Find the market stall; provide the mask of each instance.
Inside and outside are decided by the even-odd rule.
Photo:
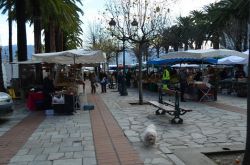
[[[148,61],[148,64],[159,65],[167,65],[180,64],[180,68],[183,63],[194,64],[212,64],[217,65],[219,58],[226,58],[232,60],[232,55],[237,56],[233,59],[241,59],[242,64],[246,62],[245,58],[248,56],[243,53],[237,51],[225,49],[208,49],[206,50],[192,50],[175,52],[171,52],[159,58]],[[177,69],[179,76],[181,72],[187,72],[187,80],[189,81],[185,87],[185,92],[189,98],[199,101],[210,100],[216,100],[217,96],[218,80],[218,73],[219,71],[217,67],[213,67],[213,69],[204,68],[205,67],[193,68]]]
[[[182,51],[170,52],[167,54],[163,56],[160,57],[163,59],[177,59],[175,58],[184,59],[190,58],[197,59],[216,58],[222,58],[230,56],[236,56],[244,58],[248,57],[247,56],[247,55],[241,52],[235,51],[236,50],[222,49],[199,49],[197,50],[192,50]]]
[[[248,63],[248,57],[243,58],[243,57],[234,56],[230,56],[228,57],[222,58],[218,60],[218,64],[222,65],[237,66],[238,71],[237,69],[235,72],[235,73],[234,77],[226,77],[226,78],[219,81],[219,83],[220,89],[222,93],[231,94],[235,94],[240,97],[246,97],[247,95],[247,79],[245,73],[241,73],[243,74],[239,76],[239,73],[237,76],[237,72],[244,72],[243,69],[243,65],[249,64]]]
[[[53,83],[55,90],[54,92],[49,94],[53,97],[51,99],[53,108],[55,113],[72,114],[76,109],[80,108],[81,103],[80,102],[80,98],[84,93],[84,84],[82,72],[81,70],[83,66],[98,66],[102,63],[106,63],[106,58],[104,54],[100,51],[88,51],[81,49],[76,49],[72,50],[64,51],[60,52],[46,53],[34,54],[32,58],[33,61],[39,61],[44,64],[54,64],[52,65],[43,65],[43,69],[44,73],[53,78]]]

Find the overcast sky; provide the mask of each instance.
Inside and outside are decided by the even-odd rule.
[[[176,4],[175,4],[171,7],[170,8],[171,13],[174,15],[179,16],[179,15],[184,16],[188,15],[191,10],[200,9],[205,5],[215,2],[217,0],[177,0]],[[92,21],[98,18],[98,11],[103,11],[104,6],[106,1],[109,1],[107,0],[84,0],[83,3],[83,10],[85,14],[82,18],[83,23],[84,21],[83,29],[85,33],[87,31],[86,28],[87,27],[89,22],[94,22]],[[3,15],[0,15],[0,44],[3,46],[8,45],[8,27],[7,16]],[[29,25],[26,25],[27,29],[27,43],[28,45],[32,45],[34,44],[33,33],[33,27],[29,27]],[[17,44],[16,37],[17,39],[16,30],[16,25],[17,24],[13,23],[13,44]]]

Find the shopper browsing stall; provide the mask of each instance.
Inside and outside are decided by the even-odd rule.
[[[163,86],[162,85],[163,90],[167,90],[168,88],[170,78],[170,74],[168,68],[166,67],[164,67],[162,78],[162,82]]]
[[[52,98],[51,94],[54,93],[55,90],[53,82],[52,75],[48,75],[48,76],[44,78],[43,82],[43,86],[44,102],[44,109],[51,109],[52,105],[51,102],[52,104]]]

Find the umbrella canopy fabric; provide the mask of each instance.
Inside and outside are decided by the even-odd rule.
[[[183,63],[204,63],[215,64],[217,63],[217,59],[209,58],[202,59],[192,58],[174,58],[166,59],[159,58],[151,60],[150,59],[147,63],[147,64],[162,65],[172,64]]]
[[[183,63],[185,64],[176,64],[171,66],[171,67],[178,68],[198,68],[201,66],[197,64],[189,64]]]
[[[32,59],[32,60],[37,61],[45,62],[49,63],[68,64],[78,64],[80,63],[84,65],[89,65],[93,64],[94,65],[98,63],[102,63],[106,62],[106,58],[102,51],[89,51],[82,49],[75,49],[71,50],[63,51],[59,52],[45,53],[33,54]]]
[[[224,49],[207,49],[203,50],[199,49],[200,50],[191,50],[185,51],[171,52],[166,55],[165,55],[160,58],[165,59],[183,58],[185,59],[188,58],[200,59],[209,58],[221,58],[229,56],[233,56],[246,57],[246,54],[234,50]]]
[[[249,55],[249,48],[247,51],[243,52],[245,54]]]
[[[248,63],[248,59],[246,58],[244,58],[236,56],[230,56],[223,58],[219,59],[217,64],[223,64],[228,65],[232,64],[230,65],[237,64],[246,64]]]

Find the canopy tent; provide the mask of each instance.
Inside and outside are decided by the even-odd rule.
[[[230,56],[223,58],[219,59],[217,64],[223,64],[228,65],[232,64],[230,65],[237,64],[247,64],[248,62],[248,58],[244,58],[236,56]]]
[[[101,51],[89,51],[82,49],[73,49],[71,50],[63,51],[59,52],[45,53],[33,54],[32,59],[34,61],[38,61],[50,63],[67,64],[80,64],[86,65],[88,66],[106,62],[106,58],[103,52]]]
[[[171,67],[176,68],[198,68],[201,66],[197,64],[189,64],[183,63],[185,64],[176,64],[171,66]]]
[[[243,52],[245,54],[249,55],[249,48],[247,51]]]
[[[9,63],[12,64],[38,64],[42,62],[40,61],[32,60],[29,60],[25,61],[16,61]]]
[[[234,50],[224,49],[207,49],[203,50],[199,49],[200,50],[191,50],[183,51],[171,52],[166,55],[160,57],[163,59],[174,59],[178,58],[183,59],[196,59],[213,58],[223,58],[229,56],[237,56],[245,58],[247,55],[243,53]]]
[[[217,63],[217,59],[209,58],[200,59],[192,58],[180,58],[176,57],[176,58],[165,59],[159,58],[151,60],[148,61],[147,64],[163,65],[171,64],[184,63],[204,63],[215,64]]]

